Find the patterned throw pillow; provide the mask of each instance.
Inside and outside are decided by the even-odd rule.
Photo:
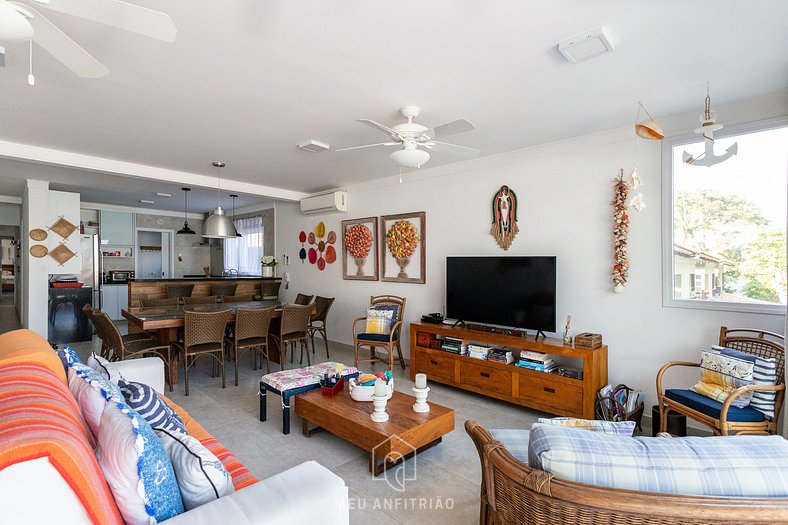
[[[218,458],[196,439],[182,432],[156,429],[156,434],[167,452],[176,475],[184,506],[187,511],[234,492],[233,482],[231,476]]]
[[[690,389],[699,394],[723,404],[732,391],[740,387],[752,384],[754,363],[743,359],[723,355],[714,351],[702,351],[701,356],[701,376],[700,381]],[[751,392],[738,397],[733,401],[732,405],[738,408],[744,408],[749,404],[752,396]]]
[[[370,308],[367,312],[367,319],[365,333],[371,334],[390,335],[393,312],[390,310],[378,310]]]
[[[56,351],[63,364],[67,375],[69,366],[75,363],[83,363],[82,359],[79,356],[71,347],[67,346],[63,348]]]
[[[167,430],[187,433],[183,420],[159,395],[152,387],[141,383],[122,381],[119,386],[129,406],[148,422],[154,430]]]
[[[753,374],[753,385],[774,386],[777,381],[777,362],[775,358],[766,358],[727,348],[716,346],[711,347],[724,355],[750,361],[754,363]],[[754,391],[752,395],[751,401],[749,406],[758,410],[766,416],[770,418],[774,418],[774,408],[776,392],[772,391]]]
[[[116,385],[121,381],[125,380],[120,371],[111,363],[102,357],[92,352],[87,361],[87,365],[96,371],[105,379]]]
[[[633,436],[636,425],[636,421],[620,421],[620,422],[600,420],[590,420],[565,417],[557,417],[555,418],[538,418],[537,423],[581,428],[592,431],[606,433],[628,436]]]

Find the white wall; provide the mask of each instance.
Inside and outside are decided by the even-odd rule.
[[[19,226],[21,221],[21,205],[10,203],[0,202],[0,225],[8,225]]]
[[[733,313],[663,307],[661,293],[660,142],[639,141],[640,171],[646,184],[643,189],[649,207],[641,213],[632,213],[629,247],[631,266],[629,285],[623,294],[612,294],[610,276],[612,253],[611,216],[612,182],[621,167],[630,171],[633,161],[633,143],[631,127],[463,163],[406,174],[404,184],[398,184],[396,176],[349,187],[349,210],[348,214],[304,217],[295,204],[277,205],[277,258],[288,253],[291,265],[277,267],[277,274],[291,273],[290,289],[284,292],[284,301],[291,301],[298,291],[337,298],[329,317],[328,338],[352,344],[351,320],[364,314],[370,295],[390,293],[407,297],[406,322],[418,321],[421,315],[443,309],[446,255],[557,255],[557,323],[560,328],[567,314],[572,314],[573,330],[601,332],[609,349],[609,382],[624,383],[647,391],[649,404],[655,403],[655,376],[660,366],[668,360],[697,360],[699,350],[716,342],[720,325],[756,327],[783,333],[785,316]],[[427,244],[427,281],[425,285],[341,280],[341,259],[321,272],[307,261],[303,266],[298,258],[298,232],[311,230],[322,219],[329,230],[340,231],[340,220],[426,210]],[[490,233],[492,196],[505,183],[518,194],[520,233],[507,253],[499,249]],[[719,108],[720,119],[727,124],[788,114],[788,96],[782,94]],[[662,121],[667,132],[682,133],[697,126],[696,113]],[[695,376],[688,375],[682,378],[687,383]]]

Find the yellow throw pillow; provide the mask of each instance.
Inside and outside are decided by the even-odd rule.
[[[390,310],[381,310],[369,309],[367,312],[367,319],[365,333],[372,334],[389,335],[391,328],[393,312]]]
[[[723,404],[732,391],[742,386],[752,385],[754,362],[723,355],[713,351],[702,351],[701,356],[701,380],[690,390]],[[753,392],[749,392],[736,398],[731,404],[738,408],[745,408],[750,402]]]

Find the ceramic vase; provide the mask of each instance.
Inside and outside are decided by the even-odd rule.
[[[396,258],[396,262],[400,269],[397,278],[404,279],[408,278],[407,274],[405,271],[405,269],[408,265],[410,261],[410,257],[406,257]]]
[[[355,276],[358,277],[364,277],[365,275],[364,268],[366,261],[366,257],[355,257],[354,260],[357,267],[357,270]]]

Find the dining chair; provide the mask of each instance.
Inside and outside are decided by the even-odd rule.
[[[225,330],[230,318],[229,310],[222,310],[215,312],[201,312],[187,309],[184,313],[184,343],[174,343],[183,355],[184,363],[185,396],[189,396],[189,369],[196,361],[198,357],[209,356],[213,358],[213,371],[217,365],[221,368],[222,388],[226,388],[224,351],[225,339]]]
[[[233,358],[235,362],[235,386],[238,386],[238,365],[240,357],[249,349],[253,354],[253,370],[257,370],[258,356],[260,360],[260,365],[262,369],[262,357],[265,356],[267,373],[270,373],[270,364],[267,341],[270,324],[276,307],[262,309],[258,308],[251,309],[237,308],[233,342]]]
[[[211,288],[211,295],[219,296],[223,296],[227,295],[230,296],[235,295],[238,284],[236,283],[222,283],[220,284],[212,283]]]
[[[217,296],[213,295],[209,296],[183,296],[184,305],[194,305],[201,304],[206,305],[217,304]]]
[[[109,360],[118,361],[154,355],[160,357],[164,362],[167,369],[167,380],[169,384],[169,390],[173,392],[173,370],[172,349],[170,345],[163,345],[152,338],[132,340],[125,340],[116,326],[105,312],[94,310],[91,319],[96,327],[100,337],[107,348],[107,352],[110,356]]]
[[[681,361],[671,361],[662,366],[657,375],[656,383],[660,412],[660,430],[666,432],[668,412],[672,411],[686,416],[709,427],[715,435],[748,434],[775,434],[785,393],[784,369],[785,365],[785,340],[783,335],[756,329],[730,329],[724,326],[720,328],[719,346],[753,356],[754,367],[760,375],[773,369],[776,374],[776,380],[767,385],[755,383],[735,389],[722,403],[703,396],[691,390],[671,389],[663,390],[663,376],[668,369],[674,367],[700,367],[701,363]],[[751,392],[754,396],[749,406],[738,408],[732,405],[735,398]],[[756,395],[759,401],[758,406],[773,415],[768,415],[755,407]],[[773,411],[769,406],[773,401]]]
[[[222,303],[234,303],[247,302],[251,302],[253,299],[251,294],[247,294],[243,295],[232,295],[222,296]]]
[[[261,287],[261,296],[262,300],[278,300],[279,296],[279,292],[281,285],[281,281],[266,281],[268,280],[262,282]]]
[[[284,370],[284,364],[288,346],[292,345],[291,361],[295,350],[295,344],[300,342],[301,348],[301,353],[300,364],[303,360],[304,351],[306,348],[307,362],[311,367],[311,361],[307,343],[308,327],[313,307],[310,305],[294,305],[288,304],[283,306],[280,322],[280,328],[279,333],[272,334],[272,338],[276,341],[279,349],[280,359],[280,369]]]
[[[327,358],[330,358],[326,330],[326,318],[335,298],[329,298],[318,296],[316,296],[314,300],[314,307],[316,311],[311,317],[308,329],[312,345],[312,352],[315,353],[315,346],[314,337],[316,333],[320,333],[325,341]]]
[[[310,304],[314,296],[298,293],[295,299],[293,304],[298,305],[306,305]]]
[[[195,284],[170,284],[166,286],[166,298],[174,298],[191,297]]]
[[[405,364],[400,344],[402,328],[402,322],[406,302],[405,298],[391,295],[371,296],[369,310],[389,310],[393,312],[390,326],[386,333],[368,333],[366,327],[364,332],[359,333],[358,328],[359,322],[368,320],[366,316],[357,318],[353,321],[354,351],[355,355],[354,366],[358,367],[359,363],[365,362],[373,363],[384,360],[377,355],[377,348],[382,347],[387,349],[389,369],[393,371],[394,357],[393,351],[396,346],[400,363],[404,370]],[[362,346],[369,346],[370,359],[359,359],[359,351]]]
[[[140,299],[140,303],[141,307],[166,307],[177,307],[179,304],[179,297],[171,297],[173,298],[156,299],[144,298]]]
[[[95,330],[96,334],[101,341],[101,349],[99,355],[105,359],[113,361],[111,349],[108,343],[108,335],[105,333],[103,325],[93,318],[102,313],[100,309],[95,309],[90,305],[84,305],[83,310],[91,321]],[[125,334],[121,334],[121,340],[125,343],[130,343],[138,341],[156,341],[156,335],[149,332],[142,331]]]

